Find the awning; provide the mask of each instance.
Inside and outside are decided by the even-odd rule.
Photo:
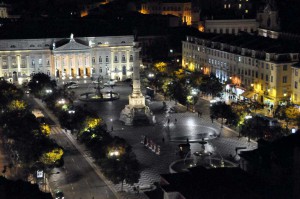
[[[256,94],[254,92],[250,91],[246,91],[241,94],[240,95],[246,98],[250,99]]]

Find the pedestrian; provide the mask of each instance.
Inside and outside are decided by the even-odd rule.
[[[177,123],[177,119],[175,117],[175,125]]]
[[[162,139],[163,144],[165,141],[164,136]]]
[[[187,144],[189,144],[189,139],[187,137]]]
[[[212,124],[214,119],[213,115],[210,115],[210,117],[212,122]]]
[[[199,113],[201,119],[202,116],[202,112]]]
[[[197,110],[198,116],[199,117],[200,116],[200,112],[198,111]]]
[[[111,126],[111,131],[113,131],[113,126]]]
[[[170,119],[169,117],[167,121],[167,122],[169,126],[170,120]]]

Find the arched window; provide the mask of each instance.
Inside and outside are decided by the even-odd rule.
[[[130,62],[133,62],[133,55],[130,55]]]
[[[102,58],[103,57],[99,56],[99,63],[102,63]]]
[[[116,55],[114,58],[114,62],[118,62],[118,57]]]
[[[106,63],[110,62],[109,61],[109,59],[107,55],[106,57]]]
[[[122,62],[126,62],[125,55],[122,55]]]

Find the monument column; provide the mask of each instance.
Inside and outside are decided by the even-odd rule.
[[[134,42],[133,51],[133,84],[133,90],[132,97],[134,97],[141,96],[140,81],[140,72],[139,57],[139,53],[141,49],[142,48],[138,47],[136,42]]]
[[[148,106],[145,105],[145,98],[142,93],[141,91],[140,78],[140,74],[139,53],[141,49],[142,48],[138,47],[138,42],[133,42],[133,74],[132,78],[133,82],[133,90],[131,95],[129,95],[129,104],[125,106],[125,107],[121,112],[120,116],[120,120],[126,125],[134,125],[135,123],[154,124],[155,122],[155,117],[151,111]]]

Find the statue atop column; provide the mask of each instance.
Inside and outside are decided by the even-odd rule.
[[[142,93],[141,91],[140,80],[140,70],[139,57],[139,53],[141,49],[136,41],[134,41],[133,44],[133,76],[132,74],[133,88],[132,93],[129,97],[129,104],[125,106],[120,115],[120,120],[124,122],[125,126],[126,125],[145,124],[153,124],[155,120],[155,118],[152,113],[148,106],[145,105],[145,98]]]

